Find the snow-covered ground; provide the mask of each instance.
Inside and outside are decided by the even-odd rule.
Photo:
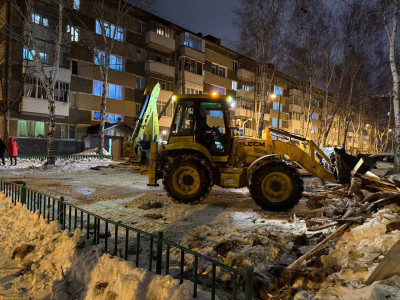
[[[329,222],[322,210],[308,208],[306,199],[301,200],[299,204],[289,212],[281,213],[266,212],[259,208],[249,196],[247,189],[223,189],[215,186],[210,195],[199,204],[193,205],[178,204],[168,198],[162,187],[147,187],[147,176],[139,175],[137,167],[108,160],[89,159],[78,161],[59,161],[56,166],[49,169],[41,168],[42,161],[23,161],[15,167],[0,167],[0,178],[24,180],[29,187],[54,196],[64,196],[66,200],[102,216],[151,232],[164,231],[164,236],[194,250],[237,268],[254,265],[256,273],[255,287],[258,292],[257,297],[264,299],[289,287],[274,279],[277,273],[319,242],[335,228],[312,232],[307,230],[307,223],[311,219],[321,219],[322,223]],[[397,211],[390,210],[375,216],[362,226],[356,226],[343,235],[335,247],[318,259],[312,267],[324,274],[317,278],[310,276],[300,276],[290,287],[290,295],[296,295],[297,299],[340,299],[355,289],[367,299],[378,299],[371,297],[373,293],[380,295],[374,286],[386,292],[385,283],[366,287],[361,282],[367,274],[372,271],[387,251],[400,237],[398,231],[387,233],[382,231],[386,224],[385,217],[398,215]],[[326,189],[317,178],[305,177],[305,191],[310,192]],[[399,296],[396,285],[399,279],[393,278],[388,285],[391,289],[390,298]],[[222,274],[218,278],[229,291],[231,278]],[[186,262],[185,272],[191,272],[191,261],[189,257]],[[210,273],[209,266],[198,266],[204,274]],[[172,252],[172,259],[180,254]],[[379,224],[379,230],[373,226]]]
[[[154,300],[165,299],[191,299],[193,288],[191,282],[185,282],[180,286],[179,281],[169,276],[155,275],[143,269],[134,267],[132,262],[127,262],[103,253],[99,246],[95,247],[87,244],[84,234],[78,229],[71,235],[66,231],[61,232],[58,225],[55,221],[48,224],[36,214],[29,212],[19,205],[15,206],[0,192],[0,299],[150,299]],[[210,299],[209,295],[200,290],[199,299]]]

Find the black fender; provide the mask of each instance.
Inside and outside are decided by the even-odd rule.
[[[261,157],[252,162],[248,168],[248,178],[250,178],[250,176],[259,165],[271,160],[275,159],[279,156],[276,154],[269,154]]]

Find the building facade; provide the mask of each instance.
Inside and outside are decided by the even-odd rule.
[[[115,141],[120,142],[130,134],[128,128],[133,128],[139,112],[144,89],[147,84],[159,82],[162,88],[157,106],[160,113],[173,93],[198,94],[216,92],[234,97],[235,107],[231,113],[233,126],[238,125],[242,134],[256,137],[262,99],[266,96],[267,104],[263,127],[274,126],[303,136],[308,130],[310,139],[317,139],[324,114],[323,102],[317,98],[312,100],[313,108],[307,130],[304,118],[307,107],[304,102],[304,94],[296,88],[294,80],[282,73],[276,71],[269,93],[262,92],[256,64],[253,60],[221,45],[218,38],[208,35],[197,34],[148,12],[131,6],[126,15],[117,27],[111,18],[102,20],[104,26],[116,31],[114,45],[111,55],[106,120],[113,129],[106,132],[106,150],[111,152]],[[65,5],[64,29],[65,33],[60,65],[60,70],[56,87],[56,153],[76,153],[98,145],[95,135],[100,116],[102,81],[99,65],[103,49],[100,42],[93,47],[88,41],[101,39],[101,25],[93,12],[91,0],[74,0]],[[9,111],[9,135],[17,138],[21,153],[46,153],[46,125],[48,110],[46,95],[35,70],[30,51],[4,33],[10,27],[23,34],[24,24],[7,0],[0,3],[0,12],[3,22],[3,33],[0,46],[0,64],[3,68],[2,101],[14,102]],[[56,8],[51,2],[37,0],[31,16],[42,61],[51,66],[54,42],[51,32],[56,26]],[[161,138],[167,138],[174,108],[171,103],[160,121]],[[123,123],[122,130],[117,130],[118,126],[110,125]],[[333,133],[329,144],[334,145],[335,138]]]

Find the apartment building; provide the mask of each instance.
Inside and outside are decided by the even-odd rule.
[[[103,20],[103,26],[93,13],[91,0],[74,0],[66,4],[64,26],[65,33],[56,92],[56,153],[75,153],[97,146],[101,100],[102,80],[99,66],[102,62],[104,48],[100,42],[94,46],[88,46],[90,40],[101,40],[101,27],[116,31],[113,51],[111,55],[106,116],[106,149],[117,156],[121,153],[121,141],[130,135],[138,114],[144,89],[147,84],[159,82],[162,88],[157,106],[160,113],[174,93],[199,94],[216,92],[234,97],[235,107],[231,112],[232,125],[238,125],[245,136],[256,136],[260,114],[261,101],[266,97],[267,105],[263,127],[274,126],[303,136],[306,130],[304,120],[306,109],[302,93],[297,89],[293,79],[276,70],[271,91],[263,92],[255,61],[221,45],[217,37],[195,33],[136,7],[131,7],[128,14],[118,26],[114,25],[111,12],[110,19]],[[46,153],[46,141],[47,101],[45,92],[35,70],[30,51],[6,35],[2,35],[0,47],[0,64],[3,68],[2,78],[7,78],[1,93],[2,101],[17,99],[10,109],[9,122],[9,135],[17,138],[21,153]],[[54,43],[49,32],[56,27],[56,7],[48,1],[38,0],[31,16],[42,62],[52,65]],[[25,26],[7,0],[1,0],[0,5],[2,19],[22,33]],[[311,138],[317,139],[323,115],[322,100],[312,99],[313,108],[309,129]],[[170,103],[160,121],[160,138],[167,138],[174,108]]]

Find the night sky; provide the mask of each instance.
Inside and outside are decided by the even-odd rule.
[[[221,39],[221,44],[225,46],[230,46],[233,41],[237,40],[238,36],[235,26],[232,24],[234,17],[232,10],[238,6],[238,0],[156,0],[156,5],[154,11],[155,14],[167,20],[177,24],[196,33],[201,31],[204,35],[211,34]]]

